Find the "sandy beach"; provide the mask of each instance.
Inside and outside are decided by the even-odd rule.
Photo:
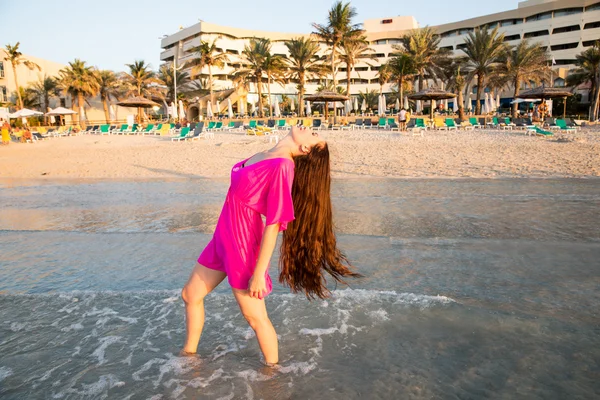
[[[600,177],[600,128],[588,127],[573,133],[560,133],[549,139],[527,136],[522,132],[484,130],[449,132],[442,131],[428,132],[422,137],[396,132],[361,131],[323,132],[322,136],[330,143],[332,154],[332,174],[334,178],[394,177],[399,178],[480,178],[525,177],[547,178],[552,177]],[[245,136],[241,133],[216,133],[215,139],[172,143],[168,137],[140,136],[108,136],[86,135],[52,139],[29,144],[14,143],[0,149],[0,178],[27,179],[181,179],[202,177],[215,178],[227,178],[232,164],[255,153],[273,147],[265,138]]]

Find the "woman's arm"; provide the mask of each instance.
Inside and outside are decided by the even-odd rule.
[[[266,287],[265,274],[267,270],[275,247],[280,225],[281,224],[277,223],[275,224],[267,225],[264,230],[257,262],[253,276],[250,280],[248,290],[251,297],[262,299],[267,289]]]

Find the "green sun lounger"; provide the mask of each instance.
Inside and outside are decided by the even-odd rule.
[[[190,133],[190,129],[189,127],[185,127],[181,129],[180,134],[179,136],[171,138],[171,141],[180,141],[185,140],[189,133]]]
[[[458,127],[455,123],[455,121],[451,118],[446,118],[445,120],[445,124],[448,130],[457,130],[458,128]]]
[[[538,127],[539,126],[534,126],[534,128],[536,132],[537,135],[540,136],[546,137],[553,136],[553,133],[549,131],[544,130]]]
[[[576,129],[572,127],[567,126],[567,124],[565,120],[561,119],[556,119],[556,125],[561,129],[559,130],[572,132],[576,131]]]
[[[475,128],[481,128],[481,126],[478,121],[476,117],[470,117],[469,119],[469,123]]]

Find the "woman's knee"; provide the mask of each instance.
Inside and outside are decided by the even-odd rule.
[[[259,329],[264,326],[269,326],[271,323],[267,315],[261,313],[257,314],[253,313],[243,313],[243,315],[246,320],[252,329],[255,330]]]
[[[191,304],[193,305],[202,303],[204,299],[205,295],[202,291],[198,290],[194,290],[189,284],[186,284],[182,290],[181,295],[183,301],[187,304]]]

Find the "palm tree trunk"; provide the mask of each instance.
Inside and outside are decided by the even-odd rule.
[[[13,63],[12,65],[15,82],[17,95],[17,109],[19,109],[19,110],[23,108],[23,103],[21,95],[19,88],[18,80],[17,76],[16,65]]]
[[[513,85],[514,83],[514,93],[513,97],[514,99],[514,103],[512,106],[512,117],[515,118],[517,117],[518,104],[516,101],[520,91],[520,81],[521,79],[519,75],[517,75],[514,80]]]
[[[404,99],[403,94],[403,77],[401,76],[398,81],[398,86],[399,100],[401,104],[401,107],[399,108],[403,108],[404,106],[404,102],[403,104]]]
[[[459,88],[457,96],[458,108],[459,119],[462,120],[464,120],[464,109],[463,105],[464,103],[463,92],[462,88]]]
[[[77,110],[77,105],[75,99],[75,94],[71,95],[71,107],[72,109],[76,114],[71,115],[72,123],[74,125],[79,123],[79,110]]]
[[[596,92],[594,96],[594,100],[592,104],[592,117],[591,121],[596,121],[598,118],[598,108],[600,104],[600,91],[598,85],[596,85]],[[600,82],[600,67],[596,72],[596,83]]]
[[[337,84],[335,70],[335,52],[337,44],[335,43],[333,43],[332,47],[331,66],[332,76],[333,86],[333,90],[335,93]]]
[[[208,65],[209,73],[209,88],[210,94],[211,108],[213,104],[214,103],[213,92],[213,85],[212,70],[210,65]],[[177,100],[178,99],[175,99],[175,103]]]
[[[257,88],[258,98],[259,110],[258,115],[262,118],[264,115],[263,110],[262,91],[261,89],[262,85],[262,73],[258,80],[257,81]]]
[[[304,87],[305,81],[304,83],[305,78],[304,73],[299,73],[299,84],[298,109],[301,116],[304,115],[305,110],[304,107],[304,100],[303,102],[304,94]]]
[[[347,64],[347,90],[346,95],[349,96],[350,96],[350,86],[351,74],[351,70],[352,66],[349,64]]]
[[[269,117],[272,117],[272,110],[271,91],[271,77],[272,76],[268,75],[268,93],[269,99],[268,97],[269,105]]]
[[[85,100],[82,92],[79,92],[78,95],[78,100],[79,112],[81,112],[83,110],[84,106],[84,102]],[[79,121],[80,123],[83,118],[83,115],[80,115]]]
[[[475,114],[480,116],[481,112],[481,104],[480,102],[483,89],[483,82],[484,78],[482,74],[478,74],[477,77],[477,81],[478,85],[477,90],[476,101]]]
[[[109,119],[110,119],[109,115],[109,111],[107,102],[107,98],[104,96],[102,96],[102,99],[105,116],[106,123],[108,124],[110,123]]]
[[[44,114],[46,114],[48,112],[49,104],[49,96],[47,91],[44,96]],[[48,117],[45,115],[44,116],[44,125],[48,125],[47,124]]]

